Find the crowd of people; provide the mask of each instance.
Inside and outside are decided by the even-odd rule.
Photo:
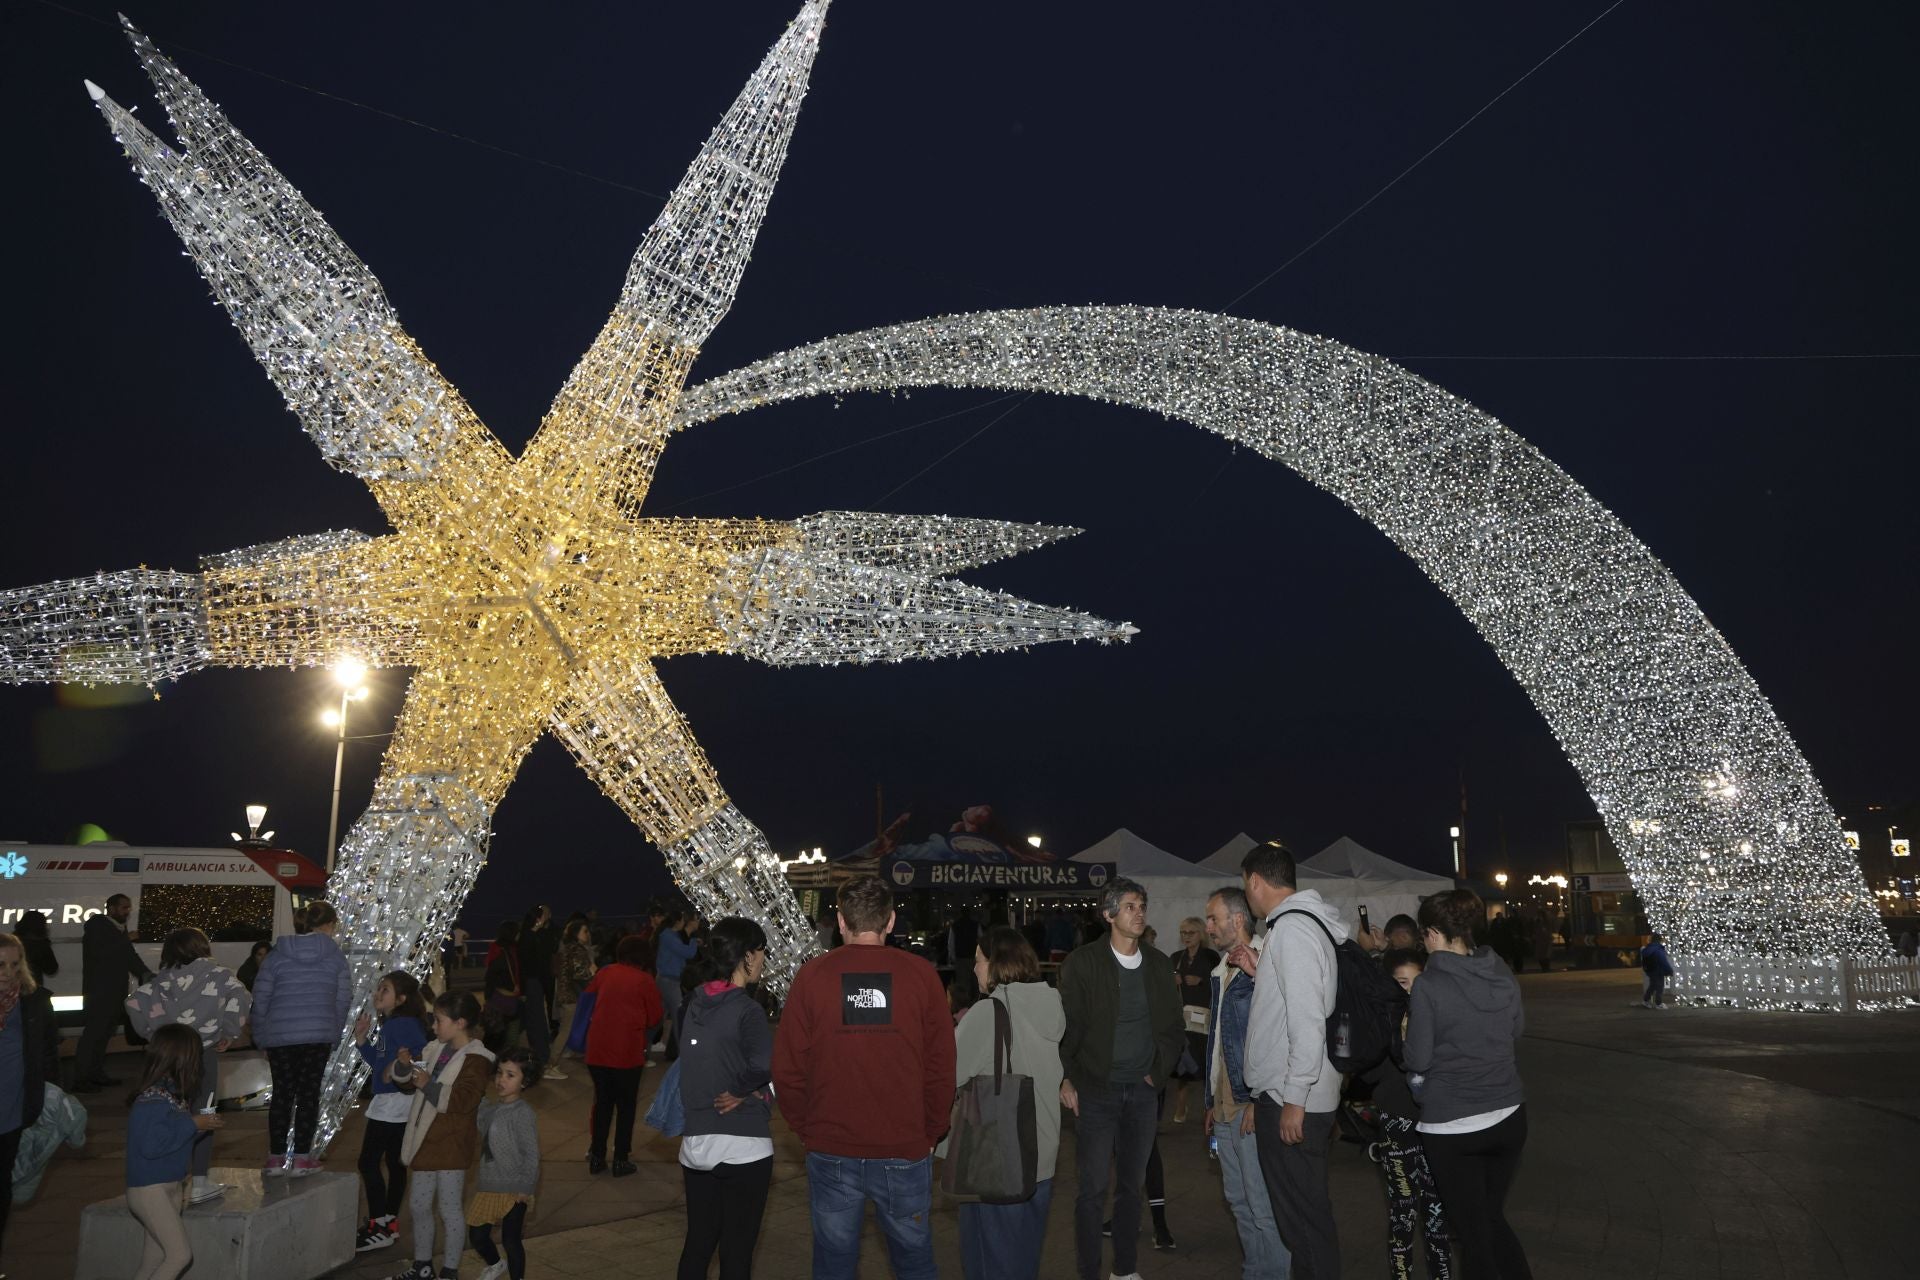
[[[264,1173],[295,1178],[312,1173],[323,1069],[347,1024],[371,1077],[358,1167],[367,1202],[360,1251],[411,1244],[411,1261],[394,1280],[453,1276],[468,1246],[487,1263],[486,1280],[526,1275],[523,1237],[542,1171],[538,1121],[525,1097],[575,1059],[592,1080],[588,1175],[630,1176],[641,1079],[655,1054],[664,1073],[649,1121],[678,1136],[687,1207],[680,1277],[748,1277],[771,1184],[775,1110],[805,1148],[815,1277],[852,1277],[869,1202],[900,1280],[935,1276],[932,1205],[958,1088],[999,1068],[1027,1078],[1034,1101],[1026,1195],[967,1199],[958,1209],[958,1249],[969,1280],[1037,1276],[1068,1113],[1076,1163],[1071,1231],[1079,1276],[1134,1280],[1143,1243],[1172,1251],[1157,1135],[1171,1091],[1176,1122],[1199,1109],[1250,1278],[1339,1276],[1339,1234],[1329,1191],[1329,1155],[1338,1132],[1358,1126],[1383,1174],[1390,1273],[1409,1276],[1418,1250],[1430,1276],[1528,1277],[1528,1262],[1503,1208],[1526,1138],[1524,1095],[1513,1057],[1524,1015],[1510,965],[1473,938],[1486,927],[1484,905],[1466,889],[1436,895],[1379,931],[1351,929],[1315,891],[1298,889],[1292,856],[1276,842],[1247,853],[1241,883],[1217,889],[1170,955],[1155,947],[1145,889],[1124,877],[1109,881],[1098,904],[1099,935],[1062,913],[1023,929],[969,918],[944,940],[979,995],[960,1010],[932,962],[887,944],[896,924],[892,887],[870,876],[843,885],[831,921],[839,944],[800,967],[775,1021],[761,984],[768,939],[751,919],[701,920],[681,904],[659,904],[637,928],[614,932],[540,907],[494,931],[478,996],[398,970],[355,992],[328,904],[310,903],[295,934],[258,946],[238,975],[221,967],[200,930],[176,929],[163,940],[160,972],[149,973],[127,938],[124,897],[86,927],[87,1026],[74,1064],[77,1089],[105,1087],[100,1055],[123,1013],[148,1049],[129,1098],[128,1205],[149,1236],[141,1280],[174,1280],[191,1262],[181,1210],[225,1191],[209,1177],[219,1055],[246,1035],[266,1053],[273,1081]],[[0,1158],[33,1122],[40,1082],[59,1078],[50,1013],[29,940],[0,933]],[[1060,960],[1056,982],[1043,978],[1042,956]]]

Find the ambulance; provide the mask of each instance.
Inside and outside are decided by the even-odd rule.
[[[78,1029],[82,1020],[82,934],[87,919],[104,913],[108,897],[123,893],[133,902],[128,927],[148,968],[159,969],[161,944],[169,932],[186,925],[201,929],[211,939],[214,959],[235,972],[248,959],[253,943],[292,933],[294,908],[322,892],[325,876],[321,868],[295,852],[253,844],[240,848],[140,848],[115,841],[75,846],[0,842],[0,931],[9,930],[27,910],[44,912],[59,971],[47,978],[59,1026]]]

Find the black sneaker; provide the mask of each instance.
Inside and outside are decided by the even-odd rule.
[[[1162,1225],[1155,1225],[1153,1235],[1153,1247],[1157,1250],[1173,1251],[1178,1247],[1169,1230]]]
[[[436,1276],[431,1260],[424,1262],[418,1262],[411,1264],[404,1270],[388,1278],[388,1280],[436,1280]]]
[[[356,1234],[356,1252],[367,1252],[391,1246],[395,1243],[396,1239],[392,1224],[370,1219]]]
[[[638,1171],[635,1163],[627,1159],[616,1159],[612,1164],[612,1176],[616,1178],[632,1175]]]
[[[597,1175],[606,1171],[608,1167],[605,1157],[589,1154],[587,1162],[589,1175]]]

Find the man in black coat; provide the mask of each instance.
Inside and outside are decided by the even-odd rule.
[[[137,953],[125,928],[133,906],[125,894],[115,894],[107,900],[105,913],[88,918],[83,931],[83,964],[84,1028],[76,1050],[74,1082],[75,1092],[89,1092],[119,1083],[104,1071],[103,1060],[106,1045],[124,1020],[129,976],[142,983],[153,975]]]

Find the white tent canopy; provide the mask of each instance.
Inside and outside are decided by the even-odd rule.
[[[1349,837],[1342,837],[1298,866],[1297,888],[1315,890],[1336,907],[1350,927],[1356,924],[1360,906],[1366,905],[1371,924],[1380,929],[1395,913],[1416,916],[1421,898],[1456,887],[1452,878],[1410,867],[1371,851]]]
[[[1178,923],[1187,916],[1204,917],[1206,901],[1213,891],[1223,885],[1239,883],[1237,869],[1230,875],[1197,865],[1161,849],[1123,827],[1118,829],[1092,846],[1072,856],[1072,862],[1116,862],[1119,875],[1139,882],[1148,895],[1147,921],[1157,930],[1156,945],[1168,954],[1179,948]]]
[[[1257,846],[1260,842],[1244,832],[1240,832],[1215,851],[1199,862],[1198,866],[1227,875],[1231,879],[1239,879],[1241,861],[1247,851]]]

